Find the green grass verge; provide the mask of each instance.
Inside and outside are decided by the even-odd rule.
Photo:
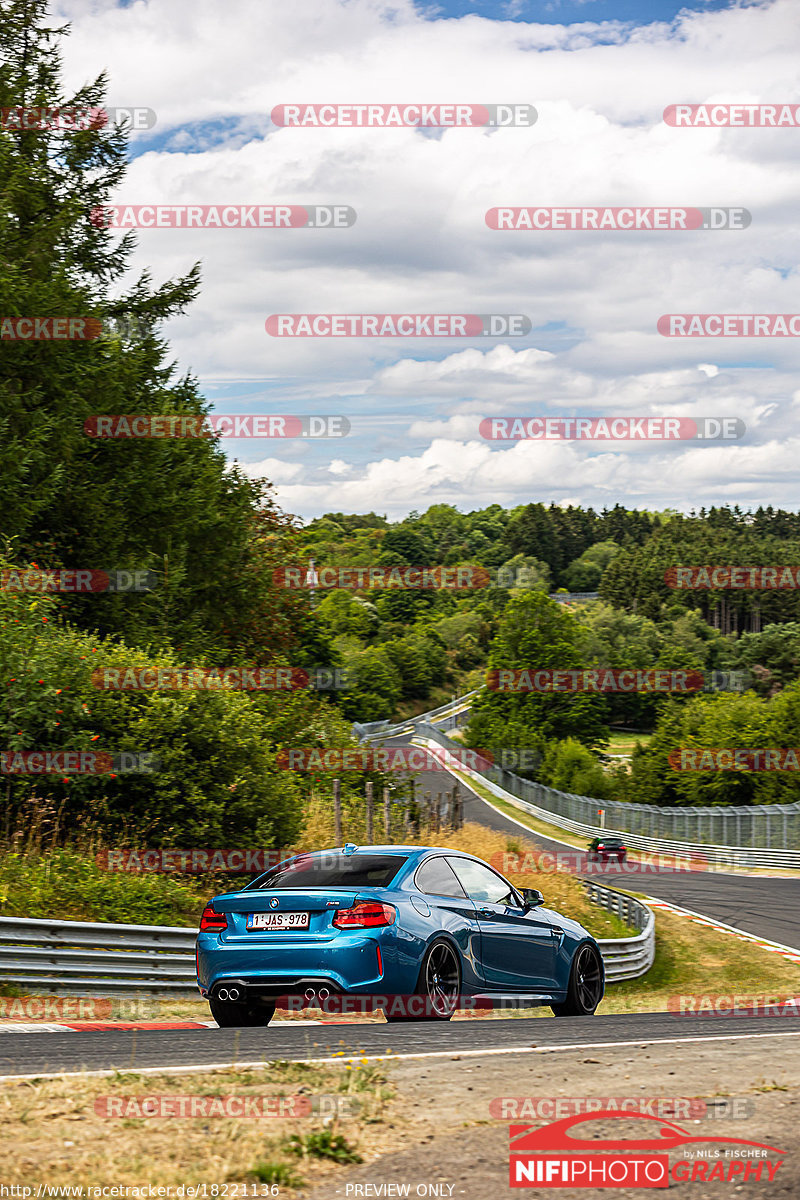
[[[45,854],[0,854],[0,914],[6,916],[196,927],[205,904],[212,895],[229,885],[218,877],[175,877],[162,874],[110,872],[101,868],[92,857],[69,850],[58,850]],[[238,877],[238,886],[244,885],[245,877]]]
[[[656,911],[656,955],[654,965],[640,978],[611,985],[598,1012],[605,1013],[655,1011],[674,1011],[675,997],[722,994],[764,999],[765,994],[789,996],[800,995],[800,966],[760,947],[756,944],[703,926],[684,917],[667,912]],[[737,1017],[730,1017],[731,1032],[737,1031]]]

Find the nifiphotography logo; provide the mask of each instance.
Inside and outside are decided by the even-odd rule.
[[[590,1114],[578,1113],[542,1127],[511,1124],[509,1128],[510,1147],[509,1180],[510,1187],[574,1187],[599,1188],[642,1187],[667,1188],[671,1183],[724,1181],[738,1184],[772,1181],[783,1162],[785,1152],[769,1144],[710,1133],[694,1134],[671,1121],[642,1114],[609,1109]],[[596,1120],[641,1122],[642,1137],[611,1139],[572,1135],[572,1126],[587,1125]]]

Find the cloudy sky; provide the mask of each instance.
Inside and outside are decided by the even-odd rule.
[[[661,117],[670,103],[800,103],[796,66],[800,44],[796,0],[754,3],[600,0],[413,3],[409,0],[135,0],[55,0],[51,11],[73,25],[64,49],[67,87],[76,87],[105,69],[111,78],[108,103],[152,108],[158,123],[131,138],[129,174],[114,202],[137,204],[339,204],[356,209],[356,224],[342,229],[157,229],[140,231],[133,271],[149,266],[158,282],[202,262],[203,294],[187,315],[164,327],[180,368],[197,374],[204,394],[218,413],[343,414],[352,423],[349,437],[316,441],[228,440],[227,452],[276,484],[281,506],[308,519],[330,510],[377,511],[395,518],[441,501],[467,509],[532,501],[688,509],[715,502],[799,506],[800,408],[797,338],[667,338],[657,333],[657,318],[666,313],[800,313],[796,226],[800,185],[800,128],[672,128]],[[480,418],[492,416],[728,416],[744,421],[747,433],[734,444],[486,441],[479,434]],[[274,313],[525,313],[532,330],[521,338],[276,338],[266,334],[265,319]],[[532,127],[426,129],[277,127],[269,116],[276,104],[367,103],[533,104],[539,117]],[[494,206],[746,207],[753,219],[747,229],[667,231],[496,231],[486,226],[485,213]]]

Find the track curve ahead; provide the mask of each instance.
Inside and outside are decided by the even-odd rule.
[[[800,950],[800,878],[767,876],[694,870],[686,873],[657,873],[639,876],[610,875],[593,877],[613,888],[615,884],[623,890],[657,898],[704,915],[765,939]],[[573,848],[560,841],[546,837],[503,813],[476,794],[468,784],[445,771],[427,771],[418,774],[418,789],[435,794],[457,784],[464,801],[464,820],[474,822],[496,831],[525,837],[548,851],[555,852]],[[387,740],[387,745],[408,745],[410,734]]]

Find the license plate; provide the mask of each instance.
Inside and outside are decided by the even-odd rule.
[[[266,930],[305,929],[309,928],[309,912],[271,913],[252,913],[248,915],[246,926],[248,931],[253,930]]]

